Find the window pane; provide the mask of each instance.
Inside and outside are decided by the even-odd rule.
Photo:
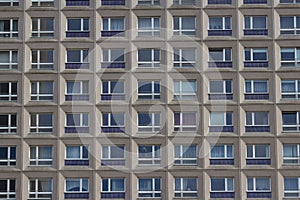
[[[267,81],[254,81],[254,92],[268,92],[268,85]]]
[[[290,93],[292,92],[296,92],[296,88],[295,81],[282,81],[281,84],[282,92],[286,92]]]
[[[80,189],[80,180],[78,179],[66,179],[66,191],[80,191],[81,187]]]
[[[80,158],[80,147],[78,146],[67,146],[66,149],[66,158]]]
[[[260,157],[264,157],[262,158],[269,157],[269,146],[265,145],[255,145],[255,156],[259,158]]]
[[[221,158],[225,157],[225,152],[224,145],[216,145],[212,147],[211,150],[211,157],[214,158]]]
[[[270,179],[268,178],[256,178],[256,190],[270,190]]]
[[[294,27],[294,17],[290,16],[286,16],[288,17],[280,17],[280,28],[283,29],[293,29]]]
[[[195,18],[193,17],[183,17],[182,20],[182,29],[193,29],[191,30],[195,29]]]
[[[210,17],[209,20],[209,29],[222,29],[223,27],[223,18],[221,17]]]
[[[283,125],[296,125],[297,123],[297,117],[296,113],[283,113],[282,116],[283,121]]]
[[[223,93],[224,91],[223,81],[211,81],[209,82],[210,86],[209,84],[210,88],[210,93]]]
[[[124,146],[111,146],[111,158],[124,158]]]
[[[141,126],[151,126],[152,123],[151,114],[144,114],[140,113],[139,115],[138,113],[138,125]]]
[[[225,179],[223,178],[212,178],[211,181],[211,190],[214,191],[224,191],[225,189]]]
[[[67,50],[67,62],[81,62],[81,51],[79,50]]]
[[[69,31],[74,30],[81,30],[81,19],[68,19],[68,29]]]
[[[282,48],[281,51],[281,60],[284,61],[291,61],[295,60],[295,49],[291,48],[292,49],[286,48]]]
[[[296,191],[300,190],[297,188],[299,187],[298,182],[298,178],[284,178],[284,190],[287,191]]]
[[[262,16],[258,17],[253,17],[253,28],[256,29],[262,29],[266,28],[266,17]]]
[[[183,181],[183,191],[197,191],[197,179],[195,178],[184,178]]]
[[[254,121],[255,125],[268,125],[268,112],[255,112],[255,117]]]
[[[220,126],[224,125],[224,121],[225,121],[224,117],[225,117],[224,113],[218,112],[211,112],[210,115],[210,125],[213,126]]]
[[[111,179],[111,190],[114,191],[124,191],[125,187],[124,189],[124,179]]]

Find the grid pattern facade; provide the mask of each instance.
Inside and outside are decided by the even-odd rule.
[[[0,0],[0,166],[0,199],[94,199],[204,199],[285,199],[300,198],[300,109],[299,105],[300,81],[300,27],[299,0],[269,0],[147,0],[77,0],[46,1],[38,0]],[[142,27],[143,22],[151,26]]]

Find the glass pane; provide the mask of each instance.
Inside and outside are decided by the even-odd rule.
[[[183,181],[183,190],[186,191],[197,191],[197,179],[195,178],[184,178]]]
[[[78,146],[67,146],[66,149],[66,158],[80,158],[80,147]]]
[[[124,146],[111,146],[111,158],[124,158]]]
[[[122,18],[111,18],[111,30],[124,30],[124,19]]]
[[[124,93],[124,81],[119,81],[117,82],[111,82],[111,93]]]
[[[211,190],[214,191],[224,191],[225,189],[225,179],[223,178],[211,178]]]
[[[219,49],[211,50],[210,48],[209,52],[209,56],[210,56],[209,60],[212,61],[223,61],[223,49]]]
[[[296,191],[300,190],[297,188],[299,187],[298,182],[298,178],[284,178],[284,190],[287,191]]]
[[[142,49],[138,50],[138,61],[143,62],[147,62],[148,60],[148,62],[152,60],[152,53],[151,49]]]
[[[39,117],[39,126],[52,126],[52,114],[40,114]]]
[[[266,190],[264,191],[268,190],[266,191],[270,190],[270,179],[268,178],[256,178],[256,190]]]
[[[124,185],[124,179],[111,179],[111,191],[123,191],[125,190]]]
[[[210,93],[223,93],[224,91],[223,81],[211,81],[209,82],[210,86],[209,84],[210,89]]]
[[[216,146],[212,146],[211,149],[211,157],[214,158],[224,158],[225,156],[225,149],[224,145],[214,145]]]
[[[254,115],[255,116],[254,121],[255,125],[268,125],[268,112],[255,112]]]
[[[224,125],[225,120],[224,117],[225,117],[224,113],[218,112],[211,112],[210,115],[210,125],[213,126],[220,126]]]
[[[39,91],[40,89],[39,93],[42,94],[53,94],[53,82],[40,82],[40,86]]]
[[[81,51],[79,50],[67,50],[67,62],[71,62],[72,64],[72,62],[76,63],[80,63],[81,61]]]
[[[256,29],[265,29],[266,27],[266,17],[264,16],[256,16],[258,17],[253,17],[253,28]]]
[[[77,30],[81,30],[81,19],[68,19],[68,30],[70,31],[75,30],[73,31]]]
[[[70,191],[68,192],[73,191],[73,192],[76,191],[80,191],[80,180],[78,179],[66,179],[66,191]]]
[[[297,117],[296,113],[283,113],[282,115],[283,125],[297,125]]]
[[[267,81],[254,81],[254,92],[267,93],[268,91],[268,86]]]
[[[209,29],[223,29],[223,18],[221,17],[210,17],[209,20]]]
[[[151,116],[153,115],[149,114],[144,114],[140,113],[139,115],[138,113],[138,125],[141,126],[151,126],[152,122]]]
[[[114,113],[112,114],[111,115],[111,125],[119,126],[123,126],[124,124],[124,117],[125,117],[123,113],[117,114],[119,113]]]
[[[296,92],[296,86],[295,81],[283,81],[282,80],[281,85],[282,92],[286,93],[287,92],[289,93]]]
[[[293,29],[294,27],[294,17],[292,16],[288,16],[284,17],[280,17],[280,28],[283,29]]]
[[[265,145],[255,145],[255,156],[258,158],[264,158],[269,157],[269,146]]]
[[[43,31],[53,31],[54,29],[54,23],[53,19],[41,19],[40,22],[40,30]]]
[[[0,159],[3,160],[7,160],[8,158],[8,147],[0,147]]]
[[[282,48],[281,51],[281,60],[284,61],[291,61],[295,60],[295,49],[291,48]]]
[[[185,29],[190,29],[194,30],[195,28],[195,18],[193,17],[182,17],[182,27],[183,31]]]

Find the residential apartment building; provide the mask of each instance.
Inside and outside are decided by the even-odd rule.
[[[179,199],[233,199],[237,200],[254,199],[300,199],[300,0],[43,0],[0,0],[0,199],[20,200],[107,199],[160,199],[164,200]]]

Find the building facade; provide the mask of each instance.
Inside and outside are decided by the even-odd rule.
[[[179,199],[234,199],[238,200],[253,199],[300,199],[300,30],[300,0],[70,0],[0,0],[0,199],[20,200],[107,199],[160,199],[164,200]]]

